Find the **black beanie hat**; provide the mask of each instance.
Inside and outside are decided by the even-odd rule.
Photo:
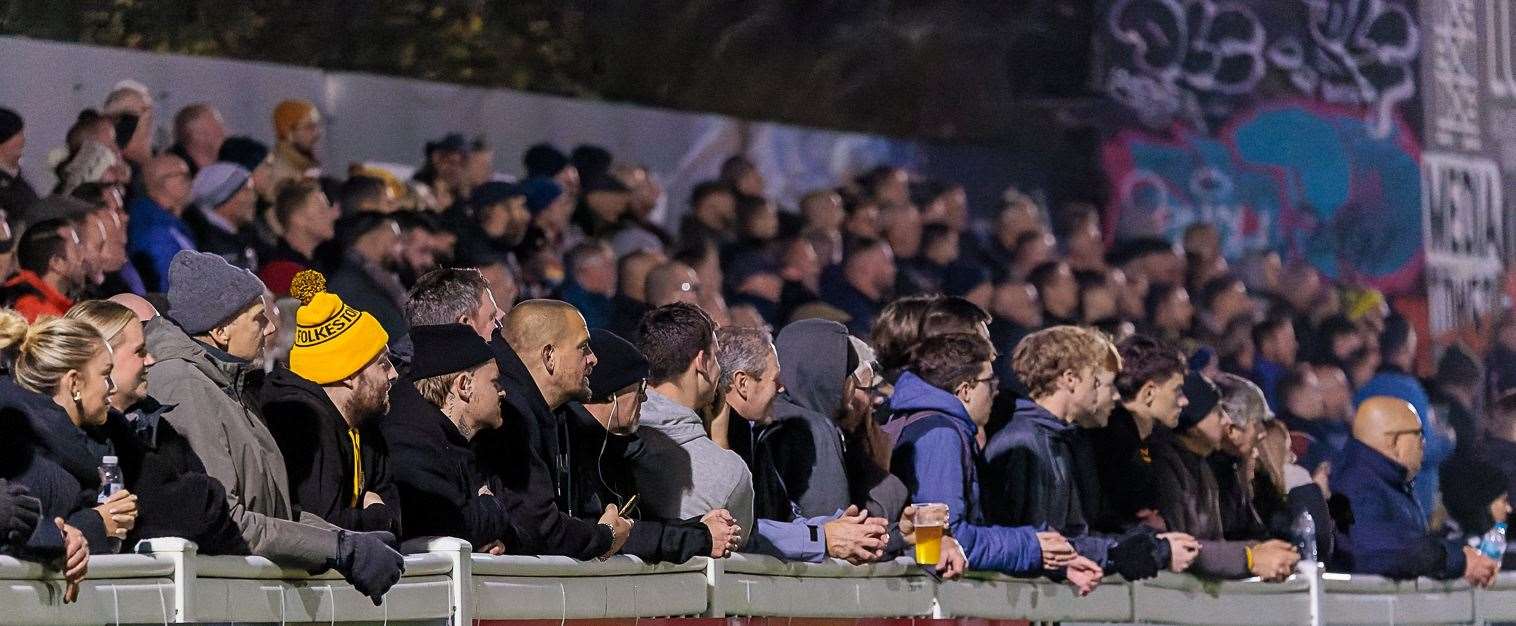
[[[590,333],[590,346],[597,359],[597,363],[588,376],[592,402],[609,402],[616,392],[634,383],[647,378],[649,373],[649,362],[637,348],[619,336],[609,331],[601,329],[592,329]]]
[[[468,370],[485,363],[494,357],[489,345],[470,327],[459,323],[414,326],[410,329],[410,336],[415,349],[409,376],[414,381]]]
[[[1216,385],[1199,373],[1194,371],[1190,371],[1186,373],[1182,389],[1188,403],[1181,411],[1177,424],[1173,430],[1176,433],[1182,433],[1205,419],[1220,401],[1220,392]]]
[[[246,169],[250,172],[256,170],[265,160],[270,152],[267,145],[249,137],[243,136],[234,136],[226,139],[219,150],[217,160],[235,163]]]
[[[12,110],[7,108],[0,107],[0,143],[4,143],[22,131],[24,126],[23,121],[19,114]]]
[[[523,163],[527,178],[541,177],[552,178],[570,164],[568,157],[555,147],[547,143],[542,143],[528,147],[523,156]]]

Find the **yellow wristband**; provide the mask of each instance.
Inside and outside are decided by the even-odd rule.
[[[1254,567],[1254,562],[1253,547],[1245,547],[1245,551],[1246,565],[1247,569],[1251,572]]]

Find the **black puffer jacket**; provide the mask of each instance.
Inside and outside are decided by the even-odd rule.
[[[606,506],[613,503],[622,506],[638,491],[635,482],[635,464],[644,447],[636,435],[611,435],[579,402],[570,402],[558,410],[567,422],[573,449],[571,471],[576,501],[569,506],[570,513],[582,520],[596,522]],[[684,562],[695,556],[708,556],[712,547],[709,529],[697,518],[682,520],[658,519],[643,515],[640,507],[625,513],[637,521],[620,553],[636,556],[646,562]]]
[[[133,546],[138,540],[162,537],[183,537],[195,541],[199,553],[209,555],[248,555],[249,549],[229,512],[224,485],[209,475],[188,441],[160,417],[167,408],[148,396],[124,413],[112,409],[103,427],[86,429],[93,440],[119,457],[127,489],[138,496],[138,518],[124,545]]]

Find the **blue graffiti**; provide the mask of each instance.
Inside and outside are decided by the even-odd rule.
[[[1226,256],[1236,259],[1254,250],[1275,249],[1290,257],[1306,258],[1328,277],[1360,281],[1394,292],[1412,289],[1421,265],[1420,175],[1415,138],[1404,124],[1392,125],[1388,136],[1379,136],[1367,117],[1348,110],[1307,103],[1288,103],[1260,108],[1236,118],[1213,137],[1184,130],[1173,131],[1177,139],[1130,131],[1119,134],[1106,145],[1105,165],[1113,183],[1118,234],[1159,234],[1174,238],[1193,222],[1210,222],[1222,231]]]

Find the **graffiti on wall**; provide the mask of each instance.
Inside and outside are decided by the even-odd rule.
[[[1410,7],[1391,0],[1273,0],[1265,2],[1202,0],[1113,0],[1104,14],[1107,94],[1136,113],[1151,128],[1164,128],[1177,121],[1204,131],[1251,103],[1261,90],[1277,90],[1286,85],[1297,94],[1324,102],[1369,106],[1377,133],[1389,134],[1397,109],[1416,98],[1414,63],[1420,46],[1420,33]]]
[[[1256,250],[1277,249],[1291,258],[1306,258],[1329,277],[1364,282],[1395,294],[1419,289],[1423,263],[1419,103],[1416,72],[1422,37],[1412,0],[1106,0],[1097,35],[1105,93],[1131,115],[1105,136],[1101,160],[1112,191],[1107,208],[1108,226],[1115,236],[1161,235],[1176,239],[1192,222],[1212,222],[1223,232],[1224,254],[1234,260]]]
[[[1165,134],[1132,128],[1117,133],[1103,145],[1102,163],[1112,186],[1107,221],[1122,235],[1157,235],[1176,239],[1190,223],[1209,222],[1221,229],[1227,257],[1238,258],[1254,250],[1279,249],[1291,257],[1306,258],[1331,277],[1365,282],[1394,293],[1413,289],[1422,262],[1419,148],[1414,132],[1403,122],[1394,124],[1389,135],[1380,137],[1377,128],[1356,109],[1303,100],[1259,106],[1211,135],[1179,127]]]

